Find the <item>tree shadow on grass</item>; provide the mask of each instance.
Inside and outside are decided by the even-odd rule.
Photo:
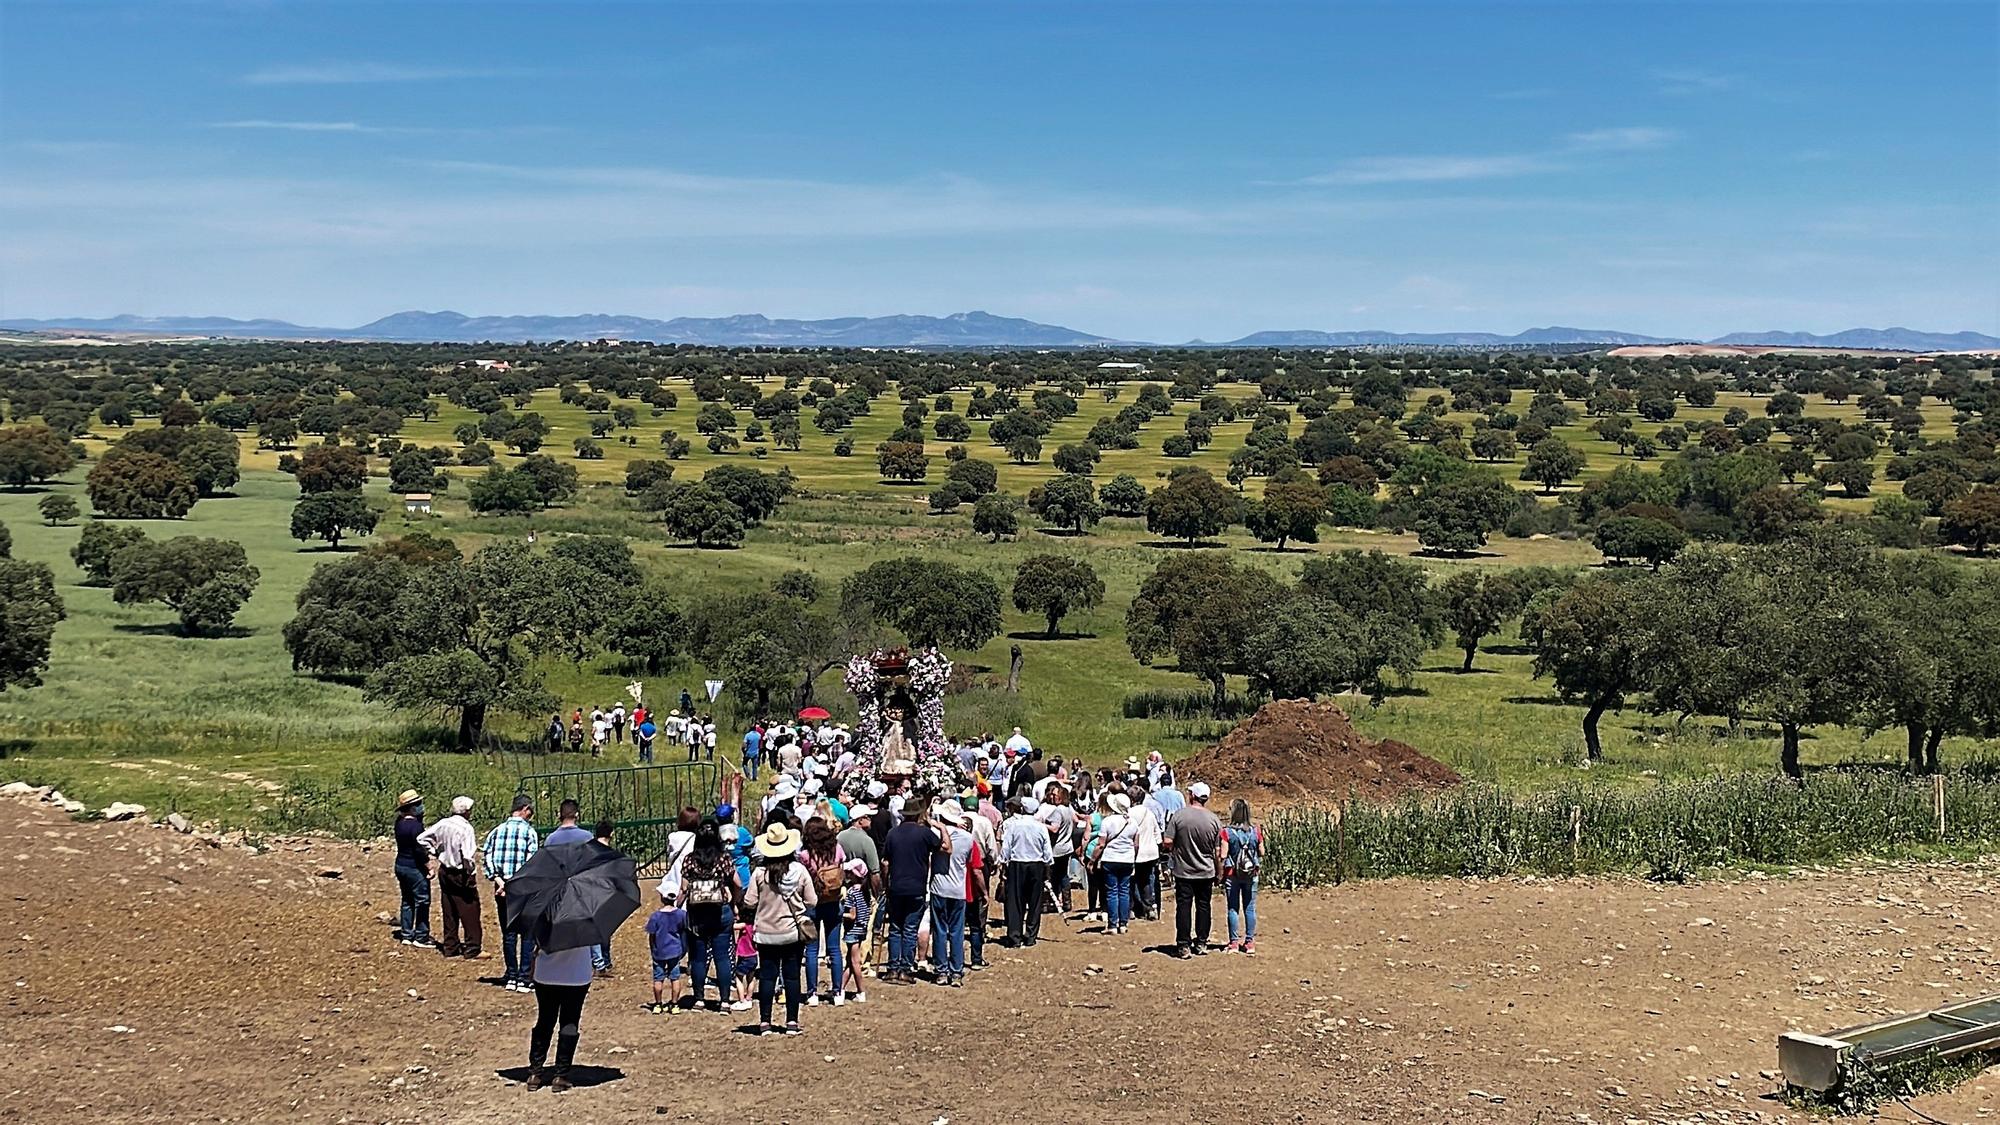
[[[1250,553],[1262,553],[1286,555],[1303,554],[1310,554],[1315,553],[1311,547],[1295,546],[1278,547],[1274,546],[1259,546],[1244,549]]]
[[[1561,707],[1582,706],[1582,703],[1573,703],[1555,695],[1545,696],[1512,696],[1503,698],[1502,702],[1514,704],[1556,706]]]
[[[1213,540],[1182,541],[1176,540],[1147,540],[1139,542],[1139,546],[1144,547],[1173,550],[1208,549],[1223,549],[1228,546],[1225,542]]]
[[[343,554],[356,553],[362,551],[364,547],[353,543],[335,544],[322,544],[318,546],[302,546],[298,549],[299,553],[330,554]]]
[[[587,1065],[574,1065],[568,1073],[569,1081],[578,1089],[593,1087],[625,1079],[626,1075],[621,1068]],[[498,1076],[510,1082],[525,1083],[531,1072],[526,1065],[495,1070]]]
[[[36,744],[33,740],[13,738],[15,739],[0,739],[0,759],[18,756],[33,749]]]
[[[1534,656],[1534,650],[1529,646],[1522,644],[1504,644],[1500,645],[1482,644],[1480,648],[1481,655],[1515,656]]]
[[[925,487],[927,482],[923,480],[907,480],[881,479],[877,481],[879,486],[897,488],[920,488]]]
[[[45,494],[57,490],[54,486],[43,484],[32,484],[20,486],[9,485],[5,487],[4,492],[9,495],[30,495]]]
[[[1070,539],[1082,538],[1086,536],[1086,532],[1064,527],[1038,528],[1041,534],[1052,537]]]
[[[114,631],[138,636],[164,636],[177,638],[201,640],[238,639],[252,636],[254,631],[246,627],[232,626],[218,633],[206,634],[185,634],[178,624],[170,623],[147,624],[121,623],[113,626]]]
[[[1486,675],[1499,674],[1498,670],[1478,667],[1467,669],[1455,664],[1419,668],[1419,672],[1456,675]]]
[[[1011,640],[1055,641],[1075,641],[1096,639],[1097,633],[1059,632],[1053,635],[1039,631],[1025,630],[1007,633],[1007,638]]]
[[[1420,548],[1410,553],[1411,557],[1462,561],[1474,559],[1497,559],[1505,557],[1502,553],[1488,550],[1477,550],[1461,552]]]
[[[672,550],[695,551],[732,551],[740,549],[741,544],[698,544],[691,542],[679,542],[662,544],[665,549]]]

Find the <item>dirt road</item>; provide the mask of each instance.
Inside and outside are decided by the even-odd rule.
[[[1054,940],[998,961],[963,990],[874,988],[868,1005],[807,1010],[804,1037],[766,1040],[732,1033],[741,1017],[642,1013],[644,949],[636,921],[619,934],[620,978],[592,988],[579,1058],[588,1086],[560,1096],[518,1086],[533,1001],[488,983],[499,962],[452,962],[392,944],[378,913],[396,908],[387,854],[322,841],[253,854],[138,824],[74,824],[42,806],[0,804],[0,951],[7,967],[0,1021],[0,1121],[53,1125],[101,1121],[506,1122],[538,1121],[958,1122],[1219,1120],[1233,1122],[1464,1122],[1799,1121],[1807,1117],[1769,1099],[1775,1035],[1785,1028],[1823,1029],[2000,989],[1992,945],[2000,913],[2000,868],[1906,866],[1672,887],[1618,881],[1370,882],[1312,894],[1264,896],[1260,954],[1176,962],[1149,950],[1163,930],[1142,924],[1123,940],[1053,921]],[[1943,1121],[2000,1120],[2000,1069],[1918,1106]]]

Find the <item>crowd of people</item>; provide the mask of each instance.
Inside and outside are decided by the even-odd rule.
[[[868,985],[966,987],[969,975],[988,968],[987,947],[1033,948],[1042,939],[1046,918],[1102,923],[1102,934],[1125,935],[1134,923],[1162,922],[1167,890],[1174,904],[1172,955],[1185,959],[1211,952],[1213,901],[1219,886],[1226,902],[1227,952],[1255,954],[1257,886],[1265,843],[1245,801],[1233,801],[1226,821],[1210,809],[1211,791],[1199,781],[1183,789],[1158,753],[1100,770],[1040,752],[1017,728],[1008,739],[961,740],[956,748],[971,784],[956,794],[918,793],[906,778],[875,778],[853,787],[864,799],[842,801],[854,754],[844,725],[762,722],[745,733],[736,802],[744,779],[776,771],[755,808],[739,808],[728,793],[713,809],[683,808],[667,838],[655,908],[643,923],[652,965],[645,1007],[657,1014],[757,1011],[756,1033],[799,1035],[801,1008],[868,1003]],[[517,795],[509,816],[478,838],[469,797],[454,798],[450,814],[426,825],[421,794],[405,792],[397,804],[395,872],[403,895],[397,939],[459,957],[483,958],[479,875],[490,883],[496,918],[504,915],[507,882],[542,846],[593,839],[612,844],[612,823],[584,830],[575,801],[563,801],[546,839],[536,831],[531,798]],[[538,1017],[530,1044],[530,1086],[567,1087],[584,998],[593,982],[613,975],[609,947],[539,953],[528,934],[502,933],[503,986],[537,994]],[[603,711],[614,741],[625,726],[652,717]],[[442,905],[440,933],[434,940],[429,915],[433,871]],[[553,1037],[554,1067],[544,1069]]]
[[[600,757],[613,745],[624,746],[629,738],[640,764],[650,764],[656,761],[656,749],[662,740],[670,753],[676,748],[685,749],[685,761],[714,761],[717,741],[716,726],[712,715],[695,712],[689,695],[683,693],[684,707],[670,710],[664,719],[639,702],[628,712],[622,701],[607,707],[594,707],[586,714],[580,706],[572,711],[566,726],[561,713],[552,714],[544,733],[544,748],[549,752],[582,752],[587,746],[592,757]]]

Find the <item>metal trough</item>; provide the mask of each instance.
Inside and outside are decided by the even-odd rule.
[[[1896,1016],[1885,1020],[1820,1035],[1796,1032],[1782,1034],[1778,1041],[1780,1067],[1788,1084],[1812,1091],[1826,1091],[1839,1083],[1843,1070],[1852,1067],[1878,1067],[1929,1054],[1943,1059],[1981,1050],[2000,1049],[2000,994],[1972,1000],[1926,1012]]]

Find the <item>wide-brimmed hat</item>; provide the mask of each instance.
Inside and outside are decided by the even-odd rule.
[[[396,808],[400,809],[420,802],[422,798],[421,794],[416,789],[406,789],[397,797]]]
[[[801,833],[775,821],[766,831],[758,836],[755,843],[755,851],[760,858],[769,859],[786,858],[796,854],[800,846]]]
[[[1125,794],[1115,793],[1108,798],[1108,806],[1113,813],[1122,815],[1130,812],[1131,804],[1131,798]]]
[[[1135,756],[1129,756],[1124,760],[1124,764],[1127,770],[1136,771],[1140,766],[1140,760]]]
[[[946,800],[938,802],[932,810],[942,819],[949,824],[956,826],[963,826],[967,814],[962,805],[954,801]]]

